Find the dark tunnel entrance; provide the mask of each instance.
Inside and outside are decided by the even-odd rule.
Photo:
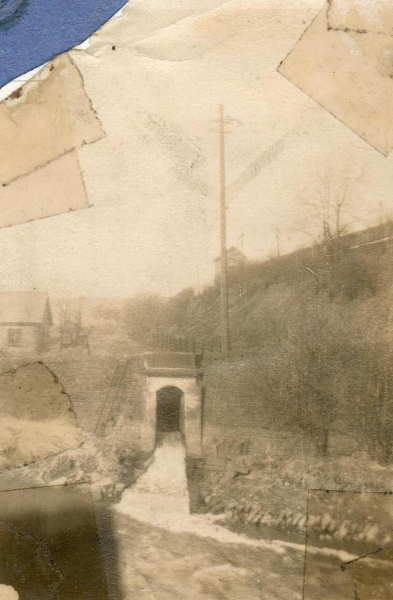
[[[181,409],[183,392],[180,389],[173,386],[167,386],[157,392],[156,419],[156,425],[157,433],[164,433],[180,431],[182,430],[181,421]]]

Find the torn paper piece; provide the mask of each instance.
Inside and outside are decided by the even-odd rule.
[[[137,0],[126,4],[120,16],[112,19],[103,29],[95,33],[89,40],[87,52],[96,55],[109,49],[117,50],[139,41],[148,39],[163,30],[190,17],[195,17],[213,10],[224,4],[226,0],[200,0],[196,3],[180,0],[164,5],[161,0]]]
[[[81,445],[83,441],[82,433],[77,424],[70,400],[60,383],[44,364],[38,362],[23,366],[0,375],[0,407],[1,411],[0,422],[0,470],[32,462]],[[32,317],[29,322],[21,321],[18,329],[11,318],[8,324],[3,316],[0,325],[0,336],[15,340],[15,335],[34,338],[45,335],[44,326],[33,322]],[[18,306],[12,306],[13,294],[9,294],[8,301],[2,308],[3,314],[14,313]],[[25,299],[33,306],[40,301],[33,292]],[[0,301],[4,304],[4,296]]]
[[[328,22],[330,27],[337,30],[350,31],[361,33],[372,33],[393,35],[393,7],[392,0],[329,0]]]
[[[76,152],[71,152],[59,158],[45,166],[24,177],[19,178],[6,186],[0,187],[0,227],[6,227],[30,221],[88,207],[88,200]]]
[[[304,600],[329,600],[333,598],[352,599],[374,598],[378,600],[384,600],[392,597],[393,557],[393,497],[391,493],[339,491],[325,490],[309,490],[308,497],[306,550],[304,584]]]
[[[0,103],[7,98],[15,92],[16,92],[26,83],[31,79],[36,76],[45,65],[40,66],[42,67],[38,67],[32,70],[16,79],[4,86],[0,90]]]
[[[393,38],[389,36],[364,36],[354,33],[345,33],[327,29],[327,6],[326,5],[279,67],[278,71],[385,156],[393,148],[393,70],[391,58],[393,54]]]
[[[0,31],[1,37],[0,60],[1,67],[0,76],[0,87],[6,84],[21,75],[45,63],[56,55],[67,51],[84,41],[123,7],[127,0],[107,0],[99,2],[95,0],[68,0],[64,2],[60,0],[9,0],[1,3],[0,12]]]
[[[84,91],[82,79],[77,68],[65,54],[46,66],[37,76],[0,104],[0,130],[1,134],[0,155],[0,183],[7,183],[20,176],[24,175],[62,155],[83,145],[100,139],[103,135],[102,128]]]
[[[7,586],[2,584],[0,584],[0,598],[3,600],[18,600],[19,596],[15,589],[11,586]]]
[[[13,588],[21,599],[44,599],[55,598],[67,600],[79,600],[83,598],[106,600],[108,596],[107,584],[98,539],[98,534],[89,486],[83,484],[67,486],[34,488],[0,492],[0,582]]]

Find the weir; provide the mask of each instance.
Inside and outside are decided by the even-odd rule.
[[[185,448],[182,442],[180,432],[170,432],[163,435],[155,450],[152,463],[148,469],[138,480],[134,486],[123,493],[121,504],[123,510],[136,519],[151,522],[156,518],[168,520],[168,527],[172,519],[178,519],[180,515],[187,516],[190,512],[190,507],[186,471],[186,461]]]

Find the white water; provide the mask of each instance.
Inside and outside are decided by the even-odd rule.
[[[188,493],[185,462],[185,449],[180,437],[180,433],[174,432],[166,435],[162,442],[157,448],[154,454],[154,460],[145,474],[141,476],[133,488],[133,493],[161,494],[165,496],[180,496],[185,502],[185,506],[188,502]]]
[[[131,489],[125,491],[121,501],[117,508],[121,512],[129,515],[138,520],[162,527],[164,522],[169,524],[173,519],[180,520],[186,519],[189,514],[189,501],[185,462],[185,449],[180,437],[180,433],[176,432],[166,435],[162,442],[156,449],[153,462],[148,469]]]
[[[217,515],[190,515],[185,462],[185,451],[179,436],[170,434],[156,450],[153,461],[149,468],[133,487],[125,491],[121,501],[116,507],[122,569],[122,582],[126,600],[196,600],[221,600],[226,597],[235,600],[258,598],[266,600],[301,600],[302,594],[305,546],[300,544],[276,540],[270,542],[253,539],[235,533],[217,524]],[[327,569],[338,591],[342,592],[341,570],[337,561],[348,562],[359,557],[340,550],[308,546],[306,554],[322,556],[323,569]],[[319,573],[320,563],[316,562],[314,566],[317,571],[308,578],[314,587],[319,590],[320,578],[327,573]],[[370,561],[369,565],[381,569],[380,560],[364,558],[362,562]],[[386,561],[386,568],[393,566]]]
[[[191,533],[200,537],[210,538],[223,543],[236,544],[245,544],[251,546],[273,549],[280,554],[286,552],[280,541],[271,543],[246,537],[230,531],[214,523],[219,517],[211,515],[191,515],[190,513],[185,461],[185,448],[181,441],[180,434],[176,432],[167,434],[160,445],[156,449],[153,462],[133,487],[124,492],[121,501],[116,507],[118,511],[131,517],[136,520],[176,533]],[[300,550],[304,552],[304,547],[299,545]]]
[[[116,507],[117,511],[130,517],[140,522],[146,523],[174,533],[190,533],[202,538],[209,538],[225,544],[240,544],[269,550],[281,555],[290,550],[297,552],[304,553],[305,549],[304,545],[287,541],[278,540],[268,541],[253,539],[246,536],[232,532],[216,523],[222,516],[190,514],[188,489],[187,484],[185,460],[185,448],[181,441],[180,434],[176,432],[167,434],[154,453],[154,460],[148,469],[140,478],[133,487],[125,491],[120,502]],[[307,553],[314,555],[337,557],[343,562],[354,560],[358,557],[343,550],[315,547],[308,545]],[[368,558],[370,565],[374,563],[374,559]]]

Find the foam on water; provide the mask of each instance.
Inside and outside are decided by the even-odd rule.
[[[178,432],[165,435],[160,445],[156,448],[153,461],[149,468],[140,478],[134,486],[124,492],[121,501],[116,507],[118,511],[131,517],[136,520],[177,533],[191,533],[200,537],[211,538],[223,543],[242,544],[258,547],[272,548],[271,543],[249,538],[230,531],[214,523],[219,517],[211,515],[191,515],[190,510],[186,471],[186,462],[185,449]],[[285,553],[284,549],[276,546],[275,550],[279,553]]]
[[[176,432],[166,434],[161,443],[157,448],[154,454],[154,459],[148,470],[139,479],[131,491],[134,493],[151,494],[167,496],[174,496],[179,497],[188,502],[189,500],[186,473],[186,460],[185,449],[180,436],[180,432]]]
[[[285,554],[289,551],[304,553],[305,545],[281,540],[266,541],[259,539],[253,539],[241,534],[235,533],[215,522],[223,517],[206,514],[190,514],[189,498],[186,473],[186,462],[185,449],[179,433],[171,433],[166,435],[154,453],[154,459],[148,470],[143,474],[132,488],[125,490],[119,504],[115,507],[117,511],[141,522],[149,524],[174,533],[188,533],[204,538],[209,538],[225,544],[240,544],[270,550],[277,554]],[[357,556],[344,551],[331,548],[314,547],[309,545],[307,550],[309,554],[335,557],[343,561],[356,560]]]

